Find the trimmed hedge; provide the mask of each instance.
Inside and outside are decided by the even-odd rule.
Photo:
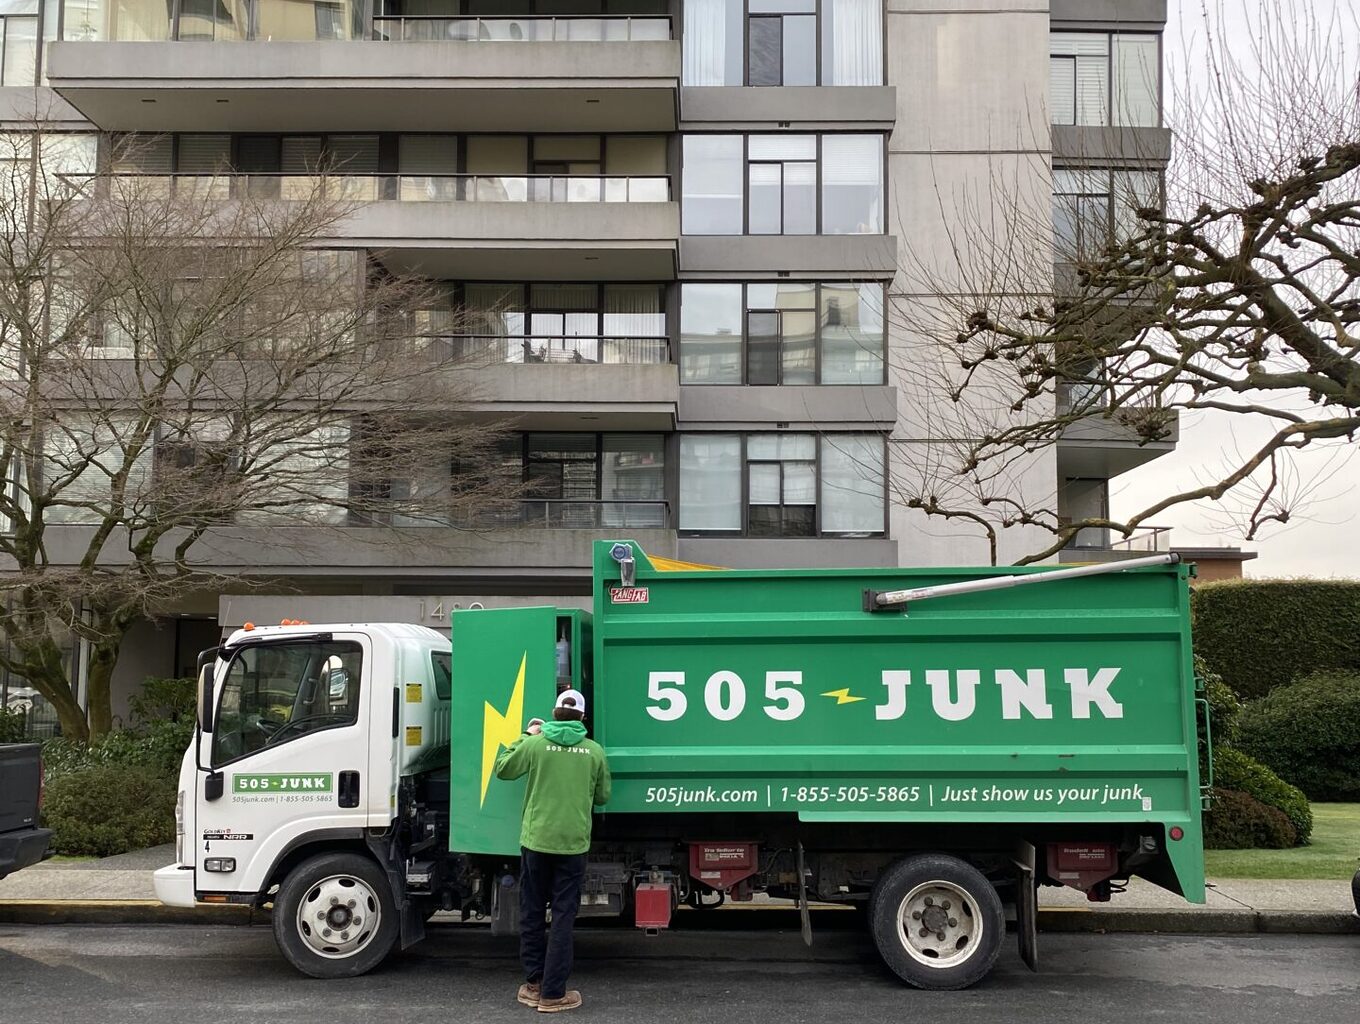
[[[52,847],[58,854],[106,856],[175,841],[174,808],[177,795],[177,783],[146,767],[106,764],[73,772],[51,780],[47,785],[43,809],[44,823],[53,830]]]
[[[1264,804],[1247,794],[1233,790],[1214,788],[1212,798],[1211,808],[1204,816],[1204,840],[1206,849],[1284,849],[1296,845],[1297,835],[1288,818],[1280,811]]]
[[[1225,789],[1247,794],[1256,800],[1283,813],[1289,820],[1296,834],[1296,845],[1307,845],[1313,829],[1313,819],[1308,799],[1302,791],[1281,779],[1269,768],[1237,749],[1229,747],[1215,747],[1215,786]]]
[[[1240,748],[1301,790],[1313,801],[1360,802],[1360,673],[1334,672],[1314,673],[1245,706],[1241,718]]]
[[[1211,736],[1215,750],[1234,744],[1238,736],[1238,723],[1243,704],[1218,673],[1214,672],[1199,654],[1194,654],[1194,672],[1205,683],[1205,693],[1209,706],[1209,715],[1212,727]],[[1206,765],[1204,754],[1208,739],[1202,719],[1198,725],[1202,772]]]
[[[1302,675],[1321,670],[1360,670],[1360,580],[1228,580],[1196,587],[1192,594],[1196,651],[1241,698],[1258,698]]]

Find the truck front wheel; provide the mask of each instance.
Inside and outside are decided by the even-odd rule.
[[[995,889],[977,869],[957,857],[938,854],[909,855],[891,866],[879,877],[872,893],[869,910],[870,925],[877,949],[889,967],[904,981],[921,989],[950,990],[965,988],[979,981],[991,970],[997,958],[1005,928],[1004,910]]]
[[[272,919],[276,941],[285,958],[302,973],[317,978],[355,977],[364,974],[380,963],[393,947],[398,934],[398,915],[385,874],[375,862],[356,853],[333,853],[314,857],[299,864],[284,879],[275,898]]]

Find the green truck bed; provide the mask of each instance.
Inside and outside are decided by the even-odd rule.
[[[593,614],[551,608],[457,611],[453,616],[451,848],[468,853],[516,854],[521,787],[491,779],[491,762],[532,717],[548,717],[559,682],[555,654],[559,639],[572,642],[571,669],[562,679],[587,691],[592,733],[608,750],[615,785],[608,816],[664,813],[787,814],[806,822],[987,823],[1148,823],[1165,836],[1174,877],[1163,882],[1202,902],[1203,880],[1195,691],[1190,648],[1187,566],[1174,565],[919,601],[895,610],[865,611],[865,592],[917,588],[997,576],[1046,572],[1044,568],[886,569],[737,571],[673,568],[625,541],[636,575],[627,586],[609,541],[595,544]]]

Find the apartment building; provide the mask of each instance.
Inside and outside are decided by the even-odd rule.
[[[1160,117],[1160,46],[1165,0],[245,0],[9,0],[0,16],[0,115],[14,126],[35,110],[71,139],[72,168],[191,180],[227,167],[281,198],[324,166],[344,176],[358,207],[332,240],[335,249],[440,281],[447,301],[419,315],[451,355],[477,351],[486,413],[515,418],[518,434],[504,452],[504,472],[532,486],[518,513],[491,524],[410,525],[416,543],[391,544],[391,528],[353,523],[344,532],[223,530],[207,549],[219,567],[279,579],[279,593],[202,594],[141,629],[120,670],[124,689],[145,675],[181,673],[218,630],[246,620],[399,618],[439,625],[456,605],[585,599],[591,539],[626,534],[661,556],[738,567],[980,563],[987,546],[966,523],[929,519],[894,500],[893,474],[919,464],[942,439],[918,412],[923,382],[912,371],[918,341],[895,327],[894,304],[929,302],[901,283],[903,253],[951,253],[950,195],[1008,202],[988,184],[1003,179],[1053,195],[1058,239],[1119,228],[1118,182],[1155,196],[1170,144]],[[1108,506],[1110,479],[1169,449],[1102,426],[1084,429],[1036,459],[1019,485],[1079,516]],[[1037,537],[1005,533],[998,553],[1004,562],[1034,548]],[[113,140],[128,132],[155,139],[124,158]],[[1111,544],[1095,534],[1078,538],[1080,558]]]

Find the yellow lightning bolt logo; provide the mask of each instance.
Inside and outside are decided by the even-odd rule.
[[[822,697],[835,698],[837,705],[842,705],[862,701],[867,698],[856,696],[852,696],[848,687],[821,693]]]
[[[519,736],[522,730],[524,686],[527,657],[527,650],[522,658],[512,693],[504,713],[499,712],[488,702],[484,702],[484,725],[482,747],[481,804],[483,806],[500,747],[509,747]]]

